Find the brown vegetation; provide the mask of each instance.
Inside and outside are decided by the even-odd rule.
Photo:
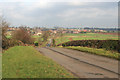
[[[103,32],[99,33],[100,34],[111,35],[115,35],[120,36],[120,34],[118,33],[101,33]]]
[[[9,25],[7,21],[5,21],[1,16],[0,18],[0,28],[2,28],[2,49],[9,49],[7,48],[12,47],[18,45],[27,46],[28,44],[32,44],[34,40],[33,41],[33,37],[32,39],[30,35],[25,28],[21,27],[20,29],[13,32],[12,38],[7,38],[6,35],[7,30],[9,27]]]
[[[24,44],[33,44],[34,42],[34,40],[24,27],[21,27],[20,29],[13,32],[13,36],[12,34],[13,39],[22,41]]]
[[[8,22],[7,22],[2,18],[0,18],[0,22],[1,20],[0,24],[2,24],[0,26],[2,29],[2,48],[4,49],[8,49],[10,47],[17,45],[19,45],[18,41],[13,39],[10,39],[6,38],[6,34],[5,34],[7,30],[7,29],[9,26]]]
[[[46,42],[47,41],[49,36],[50,36],[50,31],[44,31],[42,37],[44,42]]]

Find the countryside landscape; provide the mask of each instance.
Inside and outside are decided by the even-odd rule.
[[[106,80],[111,78],[116,80],[118,79],[120,74],[118,68],[119,68],[118,63],[120,60],[120,54],[119,39],[120,35],[119,32],[120,28],[118,28],[115,24],[117,23],[112,20],[117,18],[116,17],[115,15],[111,14],[113,16],[109,19],[108,17],[104,17],[104,15],[100,15],[100,19],[87,17],[89,18],[88,19],[90,18],[90,21],[85,20],[85,24],[91,25],[89,26],[81,26],[79,25],[84,24],[84,20],[79,19],[81,20],[78,21],[73,19],[72,23],[68,20],[67,21],[66,20],[67,17],[64,18],[60,16],[60,18],[51,15],[53,19],[54,22],[51,21],[51,19],[47,18],[42,19],[43,18],[43,14],[48,14],[45,17],[55,11],[53,11],[49,13],[47,13],[47,10],[45,6],[46,4],[40,8],[41,3],[39,6],[38,11],[43,10],[44,13],[40,12],[39,14],[33,13],[41,17],[41,19],[37,18],[35,16],[35,21],[31,20],[26,21],[28,17],[23,17],[25,18],[24,20],[19,17],[19,21],[17,17],[17,16],[12,19],[8,19],[11,17],[4,13],[5,12],[7,12],[3,10],[3,15],[5,16],[0,16],[0,25],[2,40],[1,39],[2,47],[2,51],[0,57],[2,57],[2,74],[1,78],[5,79],[14,78],[16,79],[21,78],[25,79],[36,78],[39,80],[40,78],[44,78],[44,79],[48,78],[53,79],[61,78],[61,80],[66,78],[67,79],[81,79],[79,80],[86,79],[94,78],[96,79],[101,78]],[[98,8],[102,9],[101,6],[105,6],[105,4],[109,6],[114,5],[112,8],[108,8],[114,11],[113,9],[117,3],[98,3],[84,3],[84,5],[79,4],[75,4],[71,6],[71,2],[70,1],[70,5],[65,5],[68,3],[62,3],[63,5],[60,5],[50,4],[56,6],[55,8],[56,12],[57,12],[56,8],[63,9],[63,7],[62,6],[70,7],[79,11],[78,9],[79,7],[81,11],[83,9],[82,8],[78,6],[91,6],[95,5],[96,9],[93,9],[93,12]],[[19,12],[19,10],[15,8],[16,6],[15,4],[19,4],[20,8],[20,10],[26,8],[26,11],[30,11],[33,6],[31,7],[28,4],[24,3],[24,5],[22,9],[20,5],[18,1],[18,3],[10,3],[14,8],[13,8],[7,11],[15,12],[14,11],[14,9]],[[95,25],[99,25],[99,27],[97,26],[91,26],[92,22],[91,23],[91,19],[97,21],[104,19],[102,20],[108,20],[108,22],[112,22],[110,24],[104,21],[102,25],[95,23]],[[106,10],[103,9],[104,13],[109,14]],[[33,26],[29,24],[34,23],[38,25]],[[40,24],[45,23],[49,25],[50,26],[44,25],[40,26],[42,25]],[[58,22],[65,25],[63,26],[57,24]],[[75,19],[78,17],[79,18],[78,16],[74,15]],[[90,13],[90,15],[95,15],[94,13]],[[67,22],[65,22],[65,23],[61,21],[64,20]],[[71,26],[66,25],[64,24],[68,24],[70,25],[71,24]],[[70,15],[73,15],[72,11]],[[27,13],[28,16],[28,14],[32,15],[33,14]],[[52,5],[52,10],[54,9]],[[20,15],[21,13],[16,13]],[[4,6],[1,7],[4,9]],[[25,14],[24,11],[22,14]],[[86,17],[86,16],[83,15],[83,17]],[[72,24],[76,23],[77,25]],[[55,25],[50,25],[50,24],[54,24]],[[30,7],[26,7],[26,5],[28,6]],[[26,22],[25,26],[24,22]],[[3,3],[0,4],[4,4],[4,1]],[[78,15],[82,15],[82,12],[81,14]],[[43,20],[46,19],[46,21]],[[56,2],[51,2],[54,3]],[[8,3],[7,6],[8,8]],[[70,13],[69,9],[68,10]],[[110,11],[109,9],[108,12]],[[56,14],[58,13],[53,13]],[[104,27],[107,26],[109,27]]]

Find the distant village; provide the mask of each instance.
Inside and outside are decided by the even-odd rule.
[[[89,27],[81,28],[61,28],[57,27],[51,28],[46,28],[38,27],[32,28],[28,27],[24,27],[28,32],[29,33],[33,35],[40,35],[44,32],[42,31],[50,31],[50,32],[55,34],[60,32],[63,33],[71,33],[75,34],[82,33],[91,33],[89,32],[96,33],[109,33],[107,32],[111,33],[109,32],[113,33],[118,31],[118,29],[114,28],[87,28]],[[10,33],[9,32],[17,30],[19,30],[20,27],[9,27],[7,30],[7,31],[9,34],[10,35],[12,34]]]

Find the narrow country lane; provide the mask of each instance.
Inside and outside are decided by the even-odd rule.
[[[79,77],[80,78],[118,78],[118,61],[116,60],[104,57],[91,54],[89,54],[87,53],[74,50],[62,48],[35,48],[44,55],[47,56],[57,62],[57,63],[61,65],[71,72],[75,75]]]

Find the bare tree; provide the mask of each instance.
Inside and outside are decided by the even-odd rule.
[[[1,31],[2,40],[1,38],[2,42],[2,47],[3,49],[7,49],[9,47],[10,41],[11,40],[7,39],[5,34],[9,26],[8,22],[6,21],[4,21],[6,20],[2,18],[4,17],[0,17],[0,26],[2,33]]]
[[[24,43],[28,44],[32,44],[34,41],[30,34],[28,32],[24,27],[20,27],[20,29],[13,32],[13,37],[14,39],[22,41]]]
[[[2,30],[2,37],[5,37],[5,34],[9,26],[9,24],[6,20],[5,22],[5,18],[4,20],[1,16],[0,19],[0,27]]]
[[[44,42],[46,42],[48,39],[50,35],[50,31],[44,31],[42,37]]]

